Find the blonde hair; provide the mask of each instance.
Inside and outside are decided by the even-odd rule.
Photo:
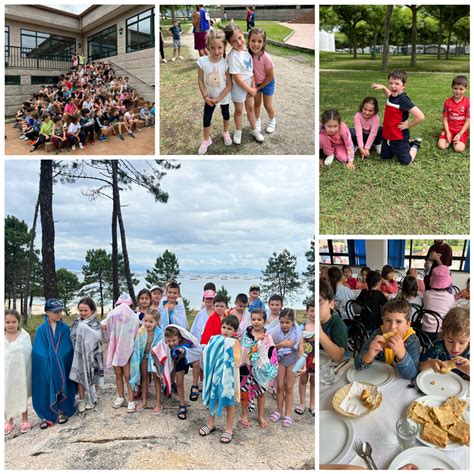
[[[223,30],[218,29],[214,29],[209,31],[206,37],[206,44],[208,48],[210,44],[210,41],[215,40],[219,40],[223,42],[224,46],[224,57],[226,56],[225,52],[227,45],[226,35],[225,34]]]
[[[154,309],[149,308],[145,310],[144,316],[148,315],[152,316],[157,325],[159,325],[161,317],[159,311]]]

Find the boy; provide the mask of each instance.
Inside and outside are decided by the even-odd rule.
[[[465,76],[460,75],[455,77],[452,82],[452,96],[445,101],[443,109],[443,130],[439,138],[438,147],[442,149],[447,149],[451,142],[454,151],[460,153],[464,151],[468,137],[470,122],[470,100],[464,95],[467,89],[468,84]]]
[[[49,113],[45,113],[43,117],[43,122],[41,125],[38,138],[32,145],[30,148],[30,152],[35,151],[42,143],[47,142],[51,140],[54,124]]]
[[[364,344],[360,352],[355,359],[355,366],[357,370],[364,370],[370,368],[374,360],[378,360],[394,366],[395,370],[405,379],[411,379],[415,378],[418,372],[420,349],[420,344],[415,332],[410,326],[411,306],[407,301],[399,299],[393,299],[384,305],[382,309],[383,321],[381,328],[376,330]]]
[[[211,290],[205,290],[203,293],[203,299],[204,307],[197,313],[193,323],[191,327],[190,332],[200,341],[205,327],[208,320],[210,316],[214,313],[213,304],[214,298],[216,295],[215,291]]]
[[[173,20],[172,27],[168,28],[173,37],[173,56],[172,61],[173,63],[176,59],[176,54],[178,54],[178,58],[180,59],[184,59],[181,55],[180,51],[181,49],[181,36],[182,29],[179,25],[177,20]]]
[[[208,409],[208,420],[206,425],[200,428],[199,432],[201,436],[207,436],[215,431],[215,415],[220,416],[224,407],[227,413],[226,423],[224,432],[220,438],[220,443],[227,444],[231,442],[233,435],[233,427],[235,411],[235,403],[240,401],[240,394],[239,371],[241,352],[240,342],[232,337],[239,327],[239,322],[236,316],[230,315],[223,319],[221,325],[221,335],[212,336],[203,353],[204,386],[203,391],[203,403]]]
[[[249,289],[249,295],[248,308],[247,308],[250,313],[254,310],[256,309],[260,309],[264,311],[266,314],[265,304],[261,301],[260,296],[260,288],[258,284],[252,284]]]
[[[442,339],[435,341],[433,345],[421,358],[420,367],[420,371],[431,369],[437,373],[446,373],[451,370],[465,379],[469,380],[470,376],[470,328],[469,309],[462,307],[455,307],[450,310],[444,318],[441,334],[442,334]]]
[[[348,331],[346,325],[338,315],[331,312],[335,307],[335,303],[333,291],[330,285],[324,281],[320,280],[319,287],[319,315],[320,323],[319,332],[320,346],[330,357],[335,362],[339,362],[343,359],[345,352],[348,348]]]
[[[279,294],[274,294],[269,297],[268,304],[270,314],[268,316],[265,327],[268,332],[272,333],[275,328],[279,326],[279,314],[283,307],[283,299]]]
[[[87,146],[86,142],[88,134],[89,136],[90,144],[93,145],[95,144],[94,135],[94,120],[91,116],[90,109],[86,108],[81,108],[81,117],[79,122],[81,127],[80,134],[80,139],[83,146],[85,147]]]
[[[151,117],[150,112],[147,105],[145,104],[139,111],[139,118],[145,122],[145,127],[149,127],[151,124]]]
[[[177,299],[180,297],[180,287],[178,283],[174,282],[169,282],[166,287],[166,300],[162,300],[160,304],[161,321],[161,325],[164,330],[169,324],[175,324],[187,329],[188,326],[184,304]]]
[[[218,294],[214,297],[213,302],[213,307],[214,311],[209,317],[202,333],[201,341],[201,345],[205,345],[209,343],[210,338],[221,333],[221,324],[222,320],[225,316],[226,311],[228,308],[228,301],[226,297]]]
[[[425,119],[423,112],[417,107],[413,103],[409,98],[404,91],[407,79],[407,72],[397,69],[388,74],[388,80],[389,87],[379,84],[374,83],[370,86],[376,90],[383,90],[387,100],[384,116],[382,135],[382,143],[381,158],[386,160],[395,156],[402,165],[410,165],[414,160],[421,143],[420,137],[410,143],[410,134],[409,130]],[[410,112],[414,116],[413,120],[408,122]]]
[[[134,125],[137,132],[142,130],[138,127],[139,119],[135,118],[135,114],[131,111],[132,106],[129,100],[124,101],[124,105],[126,105],[126,111],[124,115],[124,119],[129,131],[128,134],[133,137],[134,137],[133,132]]]
[[[239,325],[236,337],[240,340],[244,331],[250,326],[250,314],[247,310],[248,298],[246,294],[241,293],[236,296],[234,303],[236,305],[229,311],[229,315],[235,315],[239,321]]]

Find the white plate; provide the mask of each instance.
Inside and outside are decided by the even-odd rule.
[[[351,448],[355,437],[353,422],[349,419],[341,416],[329,410],[324,410],[319,413],[319,419],[320,439],[319,443],[320,455],[320,464],[336,464],[340,462]]]
[[[417,386],[421,391],[427,395],[432,395],[446,397],[455,396],[459,398],[465,398],[468,391],[468,384],[457,374],[450,372],[447,374],[442,374],[436,373],[431,369],[420,372],[416,379]]]
[[[331,359],[327,352],[323,350],[320,350],[319,353],[319,364],[320,366],[325,364],[331,361]]]
[[[465,446],[461,444],[453,441],[449,438],[448,439],[446,448],[441,448],[437,446],[433,443],[427,441],[421,438],[423,427],[420,423],[417,438],[421,443],[427,446],[434,448],[438,450],[447,451],[456,449]],[[446,401],[448,397],[443,397],[432,395],[427,395],[416,399],[419,403],[423,403],[431,407],[437,407],[442,405]],[[467,406],[463,414],[464,420],[468,423],[470,422],[469,417],[469,406]]]
[[[432,470],[436,468],[446,470],[461,470],[460,466],[452,459],[438,449],[435,449],[427,447],[413,447],[402,452],[395,457],[388,468],[390,470],[397,470],[401,467],[407,464],[415,464],[421,470]]]
[[[391,382],[395,376],[395,372],[393,367],[380,361],[374,361],[369,369],[361,370],[357,370],[354,366],[349,369],[347,373],[347,378],[349,382],[356,382],[367,383],[379,386],[383,386]]]

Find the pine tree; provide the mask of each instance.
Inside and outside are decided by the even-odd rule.
[[[158,256],[155,262],[155,264],[152,270],[146,270],[146,275],[145,279],[147,282],[147,287],[149,288],[155,285],[163,287],[165,286],[167,282],[172,281],[179,283],[177,279],[179,277],[180,271],[178,260],[175,254],[166,249],[163,254]]]

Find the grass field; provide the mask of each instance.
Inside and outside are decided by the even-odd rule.
[[[330,168],[322,169],[320,180],[320,234],[469,234],[469,151],[462,154],[440,150],[436,147],[438,136],[442,129],[442,107],[444,100],[450,96],[452,74],[439,74],[409,73],[406,92],[411,99],[425,114],[425,121],[411,130],[411,138],[423,137],[423,144],[413,165],[401,166],[394,159],[384,163],[374,154],[363,162],[356,154],[356,169],[352,172],[336,161]],[[374,82],[387,84],[386,75],[379,72],[362,71],[358,72],[320,72],[320,112],[332,108],[337,109],[348,126],[353,126],[353,117],[362,99],[367,96],[375,96],[379,100],[381,120],[383,116],[384,94],[380,91],[373,91],[369,85]],[[464,63],[464,71],[468,70],[468,63]],[[328,63],[324,59],[321,69]]]
[[[257,21],[255,26],[262,29],[266,32],[267,38],[274,40],[282,42],[293,30],[278,23],[273,21]],[[246,28],[247,29],[245,20],[235,20],[234,23],[240,26],[243,32],[246,32]],[[229,22],[221,21],[220,24],[225,27]]]

